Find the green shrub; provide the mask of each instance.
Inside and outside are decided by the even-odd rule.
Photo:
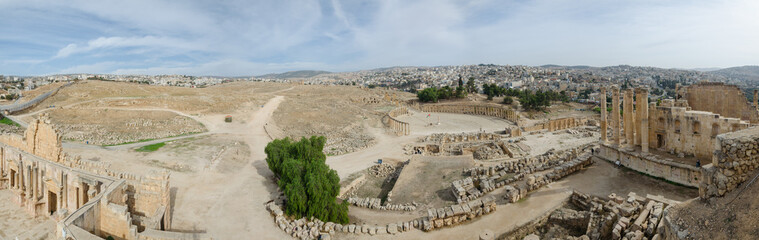
[[[340,180],[337,172],[326,165],[326,157],[323,150],[326,140],[323,136],[313,136],[309,139],[303,138],[298,142],[294,142],[288,138],[275,140],[266,145],[265,149],[267,165],[278,178],[278,186],[284,193],[286,197],[285,208],[286,213],[297,218],[304,217],[314,217],[324,221],[340,223],[348,223],[348,204],[344,201],[338,204],[337,199],[340,187]]]

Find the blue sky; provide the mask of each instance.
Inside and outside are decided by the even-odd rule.
[[[663,0],[540,0],[492,1],[402,0],[236,1],[165,1],[161,0],[97,1],[22,1],[0,0],[0,75],[39,75],[69,73],[168,74],[244,76],[304,69],[335,71],[349,71],[394,66],[428,66],[488,63],[519,65],[538,65],[549,64],[602,66],[624,64],[673,68],[727,67],[759,64],[759,1],[751,0],[710,1],[694,0],[671,1]]]

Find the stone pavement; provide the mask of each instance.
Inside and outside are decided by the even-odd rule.
[[[45,217],[33,218],[23,210],[17,203],[16,205],[10,190],[0,190],[0,214],[0,240],[13,240],[17,239],[21,240],[28,239],[32,240],[45,239],[53,239],[56,225],[54,221]]]

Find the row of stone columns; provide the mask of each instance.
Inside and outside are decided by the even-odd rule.
[[[640,146],[643,152],[649,152],[648,136],[649,118],[648,110],[649,106],[648,101],[648,90],[644,88],[639,88],[634,90],[630,89],[625,90],[623,97],[623,107],[624,115],[620,116],[621,113],[619,105],[620,91],[618,87],[612,85],[612,112],[611,121],[612,135],[611,144],[633,150],[635,146]],[[608,117],[606,113],[607,104],[606,97],[606,88],[602,88],[601,91],[602,98],[601,103],[601,140],[604,144],[608,142],[607,133]],[[622,145],[622,120],[624,127],[625,146]],[[635,104],[637,111],[633,109]],[[637,102],[633,99],[637,98]]]
[[[392,118],[390,118],[390,126],[394,131],[400,135],[408,135],[410,134],[410,130],[409,125],[408,123],[398,121]]]
[[[513,110],[506,109],[501,107],[489,106],[475,106],[445,105],[429,105],[421,107],[424,112],[437,112],[450,113],[469,114],[491,116],[502,118],[510,120],[515,121],[517,120],[518,116]]]

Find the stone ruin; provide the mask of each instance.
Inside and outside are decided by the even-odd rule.
[[[337,233],[342,233],[360,235],[385,235],[390,234],[395,235],[415,229],[426,231],[430,231],[441,228],[455,225],[472,220],[495,211],[496,209],[495,199],[491,197],[470,202],[466,204],[459,204],[437,209],[428,209],[427,215],[408,221],[384,224],[379,226],[375,225],[367,225],[349,224],[343,225],[330,222],[324,222],[314,218],[309,219],[303,218],[292,220],[285,216],[281,206],[282,201],[271,201],[266,204],[266,209],[274,216],[275,224],[283,231],[295,238],[302,239],[329,239]]]
[[[454,156],[472,154],[474,159],[483,160],[488,160],[508,158],[516,158],[528,155],[530,150],[529,146],[519,143],[519,139],[511,139],[507,142],[503,141],[501,135],[489,133],[462,133],[458,134],[434,134],[419,138],[417,144],[411,144],[404,147],[407,155],[419,154],[427,156]]]
[[[77,157],[73,157],[63,153],[61,146],[61,132],[52,124],[45,114],[30,123],[24,137],[16,135],[0,135],[0,189],[9,189],[16,197],[16,204],[21,205],[31,216],[49,217],[58,222],[56,230],[56,238],[65,239],[98,239],[110,236],[119,239],[187,239],[190,234],[164,231],[171,227],[171,209],[168,172],[160,172],[142,176],[112,171],[107,164],[86,162]],[[195,239],[209,239],[205,234],[194,234]]]
[[[671,205],[678,203],[661,197],[650,195],[643,197],[631,192],[626,198],[612,194],[606,199],[591,196],[575,191],[570,197],[568,202],[573,208],[566,206],[554,211],[544,219],[543,223],[546,228],[545,233],[550,234],[552,228],[570,229],[580,234],[579,236],[564,236],[564,239],[627,239],[631,240],[652,239],[664,239],[661,234],[664,230],[664,221],[662,221]],[[531,236],[539,237],[534,232]],[[548,235],[544,237],[557,237]]]
[[[728,192],[736,189],[738,185],[746,181],[751,177],[749,174],[759,167],[759,126],[742,131],[724,134],[717,137],[716,149],[714,153],[714,162],[702,167],[702,180],[699,185],[700,195],[703,199],[715,196],[723,196]]]
[[[496,209],[495,199],[491,197],[488,197],[481,200],[477,200],[462,204],[458,204],[447,207],[435,209],[428,209],[427,213],[427,217],[422,219],[422,230],[429,231],[447,226],[451,226],[472,220],[483,215],[490,213]]]
[[[368,170],[370,175],[377,177],[386,177],[396,172],[396,168],[392,164],[386,163],[381,163],[383,164],[379,164],[371,166]]]
[[[748,173],[759,167],[759,128],[741,119],[725,117],[715,113],[697,110],[715,110],[701,101],[692,108],[687,100],[664,100],[661,104],[642,102],[634,102],[634,95],[639,99],[648,99],[648,90],[644,88],[629,89],[624,92],[623,104],[625,110],[624,119],[620,115],[620,90],[614,85],[612,89],[612,112],[610,122],[606,112],[602,110],[601,123],[601,146],[596,156],[612,162],[619,161],[621,165],[644,173],[688,186],[698,187],[701,198],[719,197],[734,189],[749,178]],[[700,92],[699,87],[705,87],[725,90],[732,87],[715,84],[704,84],[689,88],[688,92]],[[690,157],[707,164],[682,163],[678,159]],[[678,156],[673,157],[651,152],[649,147]],[[737,116],[745,110],[722,112],[730,116]],[[606,134],[608,125],[612,132],[610,140]],[[606,99],[602,98],[601,106],[606,107]],[[606,95],[606,89],[602,88],[602,95]]]

